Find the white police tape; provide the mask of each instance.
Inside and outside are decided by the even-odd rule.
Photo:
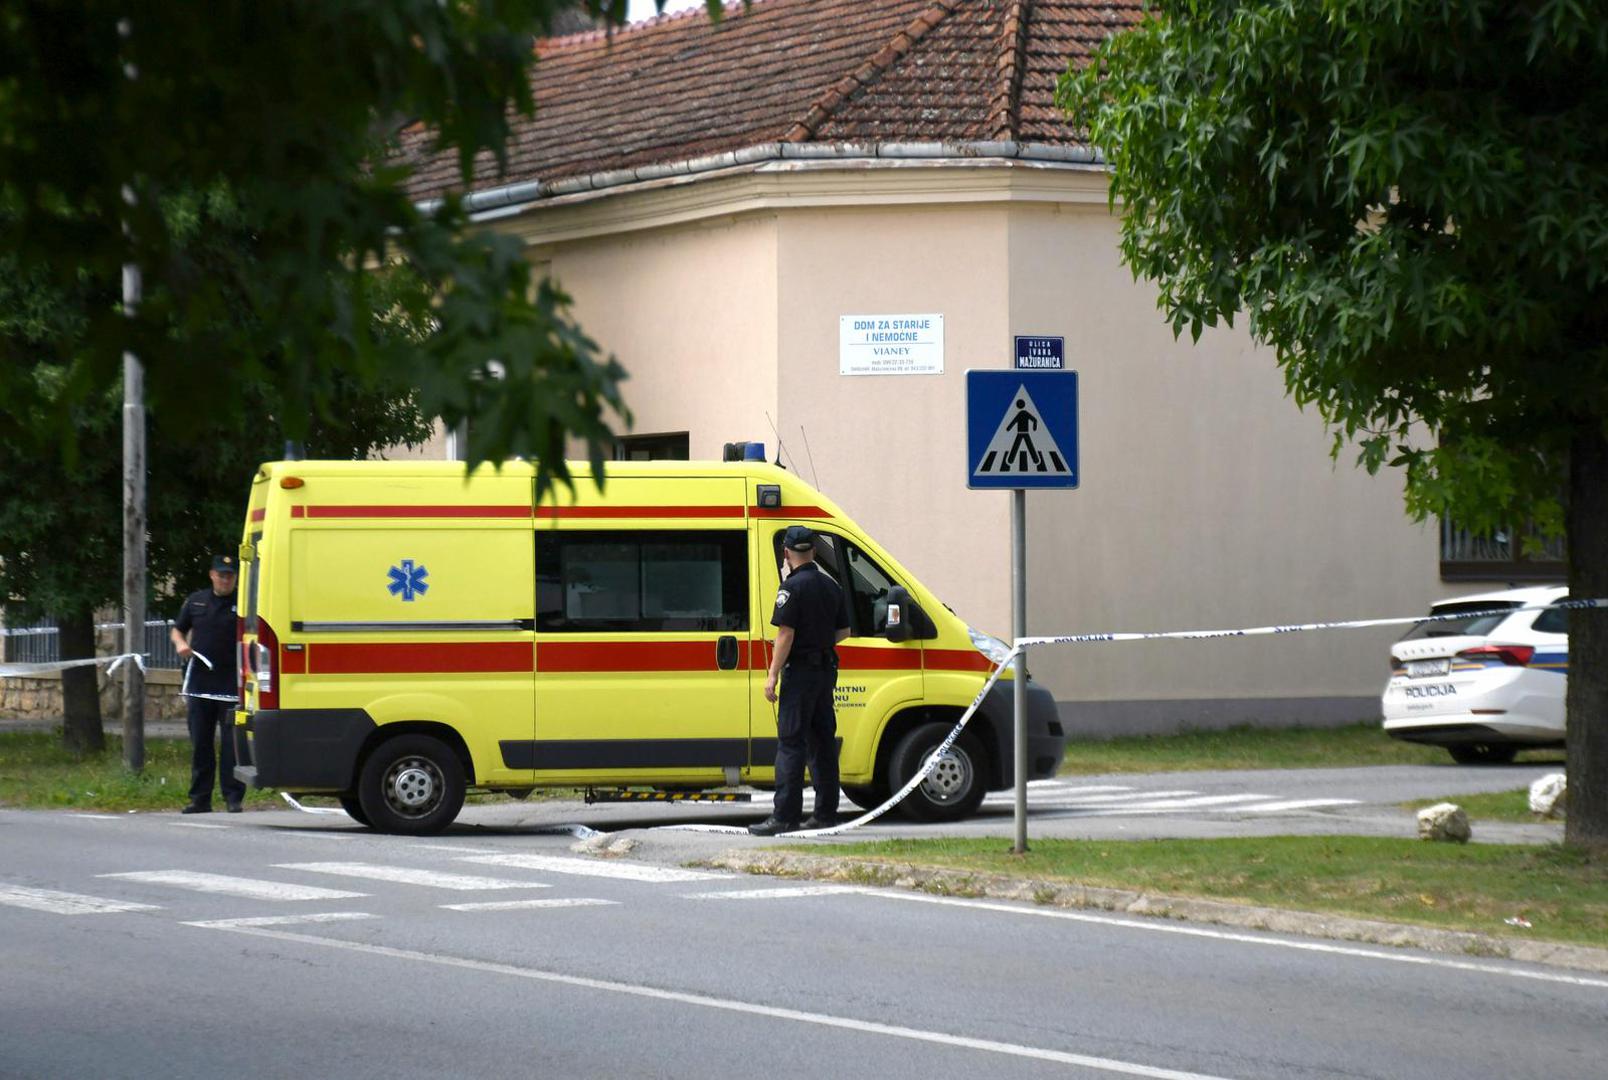
[[[1278,635],[1301,632],[1384,627],[1512,614],[1523,611],[1608,609],[1608,599],[1573,599],[1547,604],[1513,606],[1437,615],[1337,621],[1228,629],[1184,631],[1111,633],[1025,637],[1019,639],[997,663],[981,691],[944,739],[903,786],[880,805],[855,818],[828,828],[794,831],[778,835],[786,839],[812,839],[838,835],[872,822],[899,804],[927,778],[958,737],[998,679],[1015,658],[1032,646],[1146,640],[1196,640]],[[739,827],[701,826],[700,831],[740,834],[747,831]],[[688,827],[668,826],[672,829]]]
[[[0,677],[31,677],[81,667],[108,665],[107,674],[112,674],[126,661],[133,660],[143,674],[146,670],[143,654],[125,653],[113,655],[62,661],[31,663],[0,663]]]

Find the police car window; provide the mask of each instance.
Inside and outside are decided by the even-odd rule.
[[[748,585],[746,535],[741,532],[662,532],[578,531],[537,533],[538,629],[547,632],[632,631],[734,631],[748,628]]]
[[[1568,609],[1551,609],[1539,613],[1532,627],[1535,632],[1558,634],[1568,634]],[[1558,600],[1568,600],[1566,595]]]
[[[1521,605],[1512,602],[1470,601],[1435,606],[1431,613],[1437,616],[1459,616],[1416,623],[1400,640],[1404,641],[1428,638],[1455,636],[1477,636],[1490,633],[1508,617],[1507,612]]]

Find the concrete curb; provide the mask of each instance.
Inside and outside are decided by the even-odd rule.
[[[702,864],[752,874],[840,881],[863,885],[902,888],[942,895],[1021,901],[1056,907],[1095,910],[1402,948],[1412,948],[1467,957],[1501,959],[1608,974],[1608,949],[1501,938],[1480,934],[1218,901],[1086,886],[1066,882],[1017,878],[880,860],[778,852],[731,850]]]

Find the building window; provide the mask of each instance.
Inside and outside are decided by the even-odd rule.
[[[551,633],[696,631],[731,632],[748,629],[748,571],[747,534],[743,531],[570,531],[537,533],[538,630]]]
[[[1455,522],[1443,520],[1441,526],[1441,578],[1450,581],[1547,582],[1565,580],[1567,575],[1565,542],[1562,538],[1546,541],[1541,549],[1526,552],[1522,542],[1523,532],[1509,528],[1478,536],[1460,527]]]
[[[682,461],[689,460],[689,432],[623,436],[614,441],[613,459],[619,461],[677,460]]]

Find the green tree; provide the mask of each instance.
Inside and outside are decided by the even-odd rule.
[[[8,402],[0,410],[0,568],[0,600],[13,597],[12,614],[55,617],[63,659],[94,657],[94,612],[120,600],[122,579],[121,390],[114,385],[77,398],[66,413],[78,448],[74,457],[34,452],[29,436],[46,418],[17,414]],[[175,605],[168,592],[184,593],[205,583],[206,557],[238,544],[251,473],[261,461],[279,457],[299,403],[259,376],[233,377],[224,369],[198,365],[189,375],[195,407],[157,412],[149,429],[148,556],[155,614]],[[73,359],[82,347],[91,312],[114,307],[121,292],[118,280],[81,273],[66,287],[8,255],[0,257],[0,347],[34,359],[25,372],[36,383],[22,399],[36,403],[59,401],[75,369]],[[423,442],[432,429],[406,385],[366,389],[345,373],[332,379],[329,416],[305,419],[293,429],[314,457],[358,458],[386,445]],[[166,211],[175,245],[172,258],[189,274],[206,274],[224,282],[247,276],[257,257],[253,228],[232,199],[216,188],[204,196],[170,199]],[[64,740],[76,752],[99,752],[103,742],[95,669],[81,668],[64,671]],[[377,337],[405,340],[427,332],[401,315],[424,286],[402,271],[376,276],[371,291]],[[255,315],[237,294],[219,293],[227,305],[203,331],[214,340],[226,339]],[[235,402],[245,422],[232,420],[227,401]]]
[[[1316,408],[1335,432],[1335,450],[1354,442],[1365,468],[1403,467],[1409,512],[1450,517],[1479,531],[1531,520],[1545,535],[1567,535],[1571,596],[1608,597],[1608,124],[1608,9],[1596,0],[1163,0],[1134,30],[1108,38],[1087,66],[1064,75],[1059,97],[1112,164],[1111,201],[1122,209],[1121,252],[1134,273],[1159,285],[1159,304],[1179,334],[1245,317],[1252,337],[1273,349],[1296,404]],[[1569,844],[1608,848],[1608,611],[1572,611],[1568,709]]]
[[[211,409],[248,423],[240,397],[212,392],[215,386],[266,383],[282,388],[286,433],[301,438],[312,416],[330,416],[345,385],[378,386],[381,376],[416,388],[421,409],[453,423],[473,414],[469,450],[475,459],[521,454],[537,459],[540,485],[565,478],[565,441],[578,436],[600,462],[611,414],[628,417],[618,388],[625,372],[574,325],[567,297],[548,281],[535,281],[516,240],[470,229],[457,198],[422,213],[405,193],[408,168],[390,153],[389,137],[401,124],[424,124],[465,169],[483,151],[501,164],[511,122],[534,108],[527,72],[534,39],[570,8],[615,23],[625,18],[626,0],[504,0],[498,3],[440,3],[435,0],[294,0],[267,6],[247,0],[150,4],[88,0],[74,5],[0,0],[0,210],[13,220],[9,247],[21,268],[68,288],[82,275],[115,281],[126,261],[141,266],[149,295],[132,318],[113,304],[86,310],[75,352],[50,358],[68,369],[65,380],[39,378],[40,352],[10,346],[0,357],[0,406],[36,450],[75,445],[74,409],[120,379],[122,351],[131,347],[145,363],[147,400],[155,414]],[[259,257],[241,281],[187,272],[164,204],[176,193],[220,186],[229,189],[255,222]],[[430,289],[414,318],[432,318],[436,331],[421,341],[386,339],[369,320],[374,266],[405,262]],[[254,319],[220,323],[217,313],[246,303]],[[191,377],[201,365],[215,373],[210,383]],[[505,376],[484,378],[492,359]]]

